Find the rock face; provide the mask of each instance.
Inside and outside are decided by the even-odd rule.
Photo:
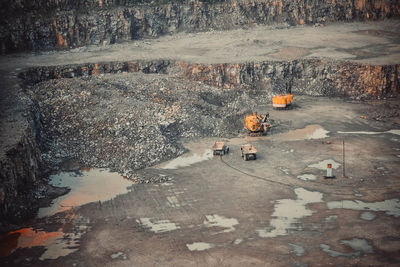
[[[358,64],[341,61],[334,61],[316,60],[312,59],[310,60],[299,60],[280,62],[275,61],[254,63],[236,64],[215,64],[211,65],[189,64],[180,63],[183,75],[189,79],[201,81],[210,85],[225,88],[233,88],[245,85],[254,88],[261,90],[268,91],[271,95],[281,92],[291,92],[295,94],[301,94],[315,96],[329,96],[350,97],[354,98],[361,97],[376,97],[399,96],[400,80],[400,65],[376,66]]]
[[[38,184],[43,170],[41,152],[35,139],[35,135],[33,131],[35,125],[31,125],[32,127],[27,127],[21,140],[16,146],[7,152],[7,156],[0,161],[0,217],[5,219],[10,223],[17,223],[31,215],[37,204],[34,190]],[[2,228],[2,224],[5,220],[0,220],[0,231]]]
[[[0,109],[1,113],[0,128],[0,138],[1,136],[0,148],[0,232],[4,231],[8,226],[18,222],[31,216],[38,204],[35,190],[43,180],[43,175],[44,167],[41,154],[41,149],[40,145],[42,136],[42,132],[39,113],[30,100],[23,93],[20,87],[15,85],[16,79],[9,78],[0,80],[1,91],[0,89]],[[6,92],[5,88],[14,88]]]
[[[168,60],[120,62],[112,62],[92,64],[42,67],[32,68],[21,74],[21,78],[31,84],[55,78],[68,78],[109,73],[133,72],[175,74],[188,80],[197,81],[222,89],[235,89],[243,87],[251,88],[266,93],[270,96],[277,93],[291,92],[295,94],[301,94],[315,96],[329,96],[359,98],[370,98],[393,97],[399,95],[400,81],[400,65],[375,66],[339,61],[332,61],[316,59],[304,59],[291,61],[274,61],[231,64],[198,64],[179,62]]]
[[[400,16],[400,5],[398,0],[325,0],[321,1],[311,0],[294,1],[290,0],[233,0],[229,1],[213,0],[179,1],[166,0],[162,1],[132,0],[92,0],[78,1],[66,0],[36,1],[24,0],[17,1],[5,0],[0,2],[0,50],[4,53],[30,50],[34,51],[60,49],[65,49],[94,44],[100,44],[104,45],[139,38],[155,37],[164,34],[216,30],[226,30],[254,24],[284,24],[288,25],[319,24],[338,21],[362,20],[375,20]]]

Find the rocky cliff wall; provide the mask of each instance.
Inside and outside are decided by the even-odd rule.
[[[400,16],[400,3],[396,0],[249,0],[218,1],[214,0],[179,1],[165,0],[161,1],[117,0],[88,0],[84,1],[62,0],[45,1],[41,0],[30,1],[26,0],[15,1],[7,0],[0,3],[0,48],[2,53],[31,50],[36,51],[58,49],[65,49],[94,44],[100,44],[104,45],[133,39],[154,37],[164,34],[183,32],[190,32],[216,30],[226,30],[254,24],[284,24],[288,25],[315,24],[339,21],[366,20],[375,20]]]
[[[38,205],[38,199],[35,192],[38,187],[43,181],[44,164],[42,160],[41,145],[43,139],[39,112],[33,105],[32,101],[24,94],[19,86],[14,86],[18,79],[3,77],[0,82],[0,105],[1,116],[0,125],[0,135],[1,139],[0,146],[0,233],[10,228],[14,224],[18,223],[25,219],[30,217]],[[6,91],[6,88],[13,88],[12,90]]]
[[[36,141],[34,130],[35,126],[33,122],[30,126],[26,128],[21,139],[17,145],[11,149],[7,151],[6,156],[0,160],[0,166],[1,170],[0,175],[0,233],[7,225],[16,224],[30,217],[38,204],[35,194],[35,190],[43,177],[41,176],[44,169],[42,163],[40,147]]]
[[[271,95],[282,92],[287,92],[315,96],[332,96],[358,98],[362,97],[371,98],[391,97],[399,95],[400,81],[400,65],[373,66],[340,61],[332,61],[313,59],[285,61],[276,61],[230,64],[196,64],[166,60],[119,62],[96,63],[81,65],[53,66],[32,68],[21,74],[21,78],[31,84],[46,80],[57,78],[67,78],[108,73],[133,72],[140,71],[146,73],[174,73],[189,80],[198,81],[223,89],[234,89],[240,87],[247,87],[266,92]]]

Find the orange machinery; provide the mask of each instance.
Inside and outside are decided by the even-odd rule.
[[[272,99],[273,107],[276,108],[285,108],[290,105],[293,100],[293,94],[289,94],[283,95],[279,94],[275,96],[274,95]]]
[[[251,114],[246,115],[244,124],[244,128],[247,130],[249,135],[252,136],[260,136],[266,133],[271,126],[272,125],[268,122],[269,114],[268,112],[264,117],[261,115],[257,114],[257,112],[254,112]]]

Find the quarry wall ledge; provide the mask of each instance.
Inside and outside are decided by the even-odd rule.
[[[60,78],[69,78],[103,74],[107,73],[134,72],[173,74],[183,78],[204,83],[222,89],[234,89],[240,87],[246,87],[266,91],[271,95],[278,93],[289,92],[313,96],[331,96],[356,98],[363,97],[371,98],[394,97],[399,96],[400,80],[400,64],[378,66],[347,62],[315,59],[304,59],[291,61],[274,61],[239,63],[211,64],[189,63],[167,60],[112,62],[106,62],[56,66],[44,66],[30,68],[20,73],[20,77],[28,84],[34,84],[41,81]]]
[[[111,44],[134,39],[151,38],[166,34],[174,34],[180,32],[194,32],[216,30],[226,30],[250,26],[255,24],[268,25],[282,24],[287,25],[320,24],[342,21],[356,21],[379,20],[400,17],[400,2],[395,0],[342,0],[338,1],[326,0],[321,1],[263,0],[204,1],[183,1],[179,2],[165,1],[160,3],[156,1],[146,5],[146,1],[108,1],[104,0],[72,1],[68,0],[58,1],[26,1],[3,1],[0,10],[0,52],[5,53],[20,51],[37,51],[74,48],[94,44]]]

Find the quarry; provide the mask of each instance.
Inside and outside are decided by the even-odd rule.
[[[188,1],[70,0],[32,1],[5,1],[1,4],[0,65],[0,266],[7,266],[299,266],[397,266],[400,261],[400,183],[400,3],[391,0],[291,1],[254,0],[206,1]],[[254,112],[269,114],[270,127],[264,135],[250,136],[244,128],[245,116]],[[286,109],[273,108],[272,99],[279,94],[293,94],[294,100]],[[257,157],[248,161],[241,156],[241,146],[249,144],[257,149]],[[218,141],[230,148],[221,155],[213,155],[213,144]],[[333,177],[327,175],[327,167],[333,172]]]

